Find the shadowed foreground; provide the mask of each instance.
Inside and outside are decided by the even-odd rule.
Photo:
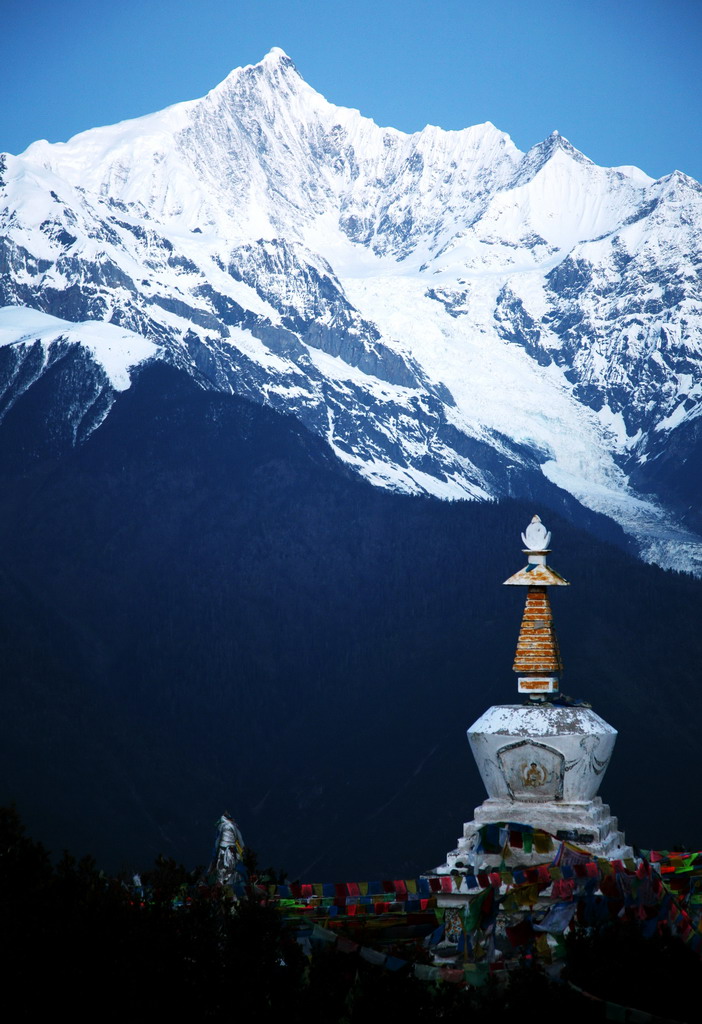
[[[54,866],[45,847],[28,837],[14,808],[0,810],[0,897],[6,950],[6,1000],[17,1005],[16,1019],[33,1020],[59,1009],[70,1012],[74,1020],[165,1020],[172,1012],[181,1018],[255,1021],[364,1022],[385,1014],[401,1021],[489,1021],[541,1019],[545,1005],[555,1014],[587,1015],[591,1020],[612,1019],[605,999],[671,1019],[693,1020],[702,977],[700,958],[678,940],[664,934],[646,941],[638,932],[613,922],[575,934],[568,942],[565,978],[573,984],[552,980],[526,960],[502,983],[491,977],[479,988],[421,981],[406,971],[386,971],[351,954],[315,947],[306,955],[276,908],[261,901],[265,881],[276,881],[274,872],[257,870],[254,856],[248,855],[251,883],[246,899],[235,905],[228,889],[201,881],[202,872],[189,873],[173,861],[159,858],[153,870],[142,875],[140,888],[130,880],[104,876],[89,856],[79,861],[67,854]],[[401,956],[420,961],[428,956],[421,942],[412,950],[405,945]],[[599,997],[599,1002],[579,994],[574,985]]]

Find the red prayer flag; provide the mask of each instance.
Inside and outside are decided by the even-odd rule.
[[[452,983],[461,983],[465,980],[463,970],[448,968],[440,968],[440,975],[443,980]]]
[[[529,921],[525,920],[514,926],[507,926],[505,929],[506,934],[512,946],[518,946],[525,945],[532,941],[534,934],[532,925]]]

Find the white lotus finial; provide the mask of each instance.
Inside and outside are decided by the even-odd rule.
[[[531,522],[521,537],[527,551],[545,551],[548,547],[551,538],[551,534],[542,523],[538,515],[534,515]]]

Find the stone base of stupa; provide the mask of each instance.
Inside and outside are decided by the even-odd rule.
[[[566,841],[588,852],[592,857],[616,860],[633,856],[633,851],[626,843],[624,835],[619,829],[617,818],[611,815],[609,806],[603,803],[600,797],[595,797],[589,801],[580,803],[566,803],[559,801],[531,802],[488,798],[475,811],[474,819],[464,825],[463,835],[459,840],[457,848],[447,854],[446,864],[436,869],[438,874],[464,870],[470,873],[503,865],[509,867],[523,866],[528,867],[551,862],[554,858],[561,841]],[[549,849],[538,851],[533,845],[530,852],[507,845],[498,853],[487,853],[481,848],[480,829],[487,824],[510,826],[526,825],[551,835],[553,839]]]
[[[559,681],[563,666],[554,628],[548,591],[549,587],[570,585],[545,562],[551,535],[535,515],[522,537],[528,557],[528,566],[511,576],[505,585],[526,587],[527,594],[513,668],[518,674],[518,692],[528,698],[522,705],[493,705],[467,731],[469,743],[488,796],[467,824],[456,849],[448,854],[446,864],[436,869],[436,873],[476,874],[489,868],[534,867],[552,862],[565,842],[594,859],[625,860],[634,855],[610,810],[597,794],[613,752],[617,731],[585,703],[560,694]]]
[[[567,841],[596,857],[614,860],[633,856],[616,819],[596,793],[611,756],[617,733],[588,706],[570,706],[548,702],[543,704],[501,705],[490,707],[468,731],[469,742],[489,797],[475,811],[473,821],[467,823],[457,849],[448,854],[446,870],[494,867],[503,862],[508,866],[533,866],[552,861],[560,841]],[[549,834],[554,838],[548,850],[532,848],[529,852],[505,845],[505,854],[483,851],[480,839],[481,826],[500,825],[525,825]],[[549,845],[540,839],[538,846]]]

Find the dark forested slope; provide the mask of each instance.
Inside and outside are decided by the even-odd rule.
[[[684,780],[697,772],[697,725],[702,709],[700,689],[702,582],[641,564],[604,539],[612,527],[592,519],[601,541],[569,524],[572,499],[547,484],[530,505],[449,503],[382,492],[351,475],[299,423],[236,397],[207,392],[165,365],[146,367],[88,443],[74,450],[48,435],[41,402],[17,403],[0,429],[0,651],[4,688],[1,799],[16,799],[31,826],[52,846],[89,850],[108,866],[143,862],[160,850],[192,863],[207,860],[215,818],[228,807],[264,860],[310,879],[408,875],[441,861],[484,793],[465,740],[465,728],[491,703],[518,702],[511,664],[522,598],[499,584],[523,563],[519,533],[537,510],[553,532],[553,565],[574,584],[554,597],[554,610],[566,667],[563,690],[588,699],[621,733],[602,791],[635,844],[702,846],[702,825]]]

